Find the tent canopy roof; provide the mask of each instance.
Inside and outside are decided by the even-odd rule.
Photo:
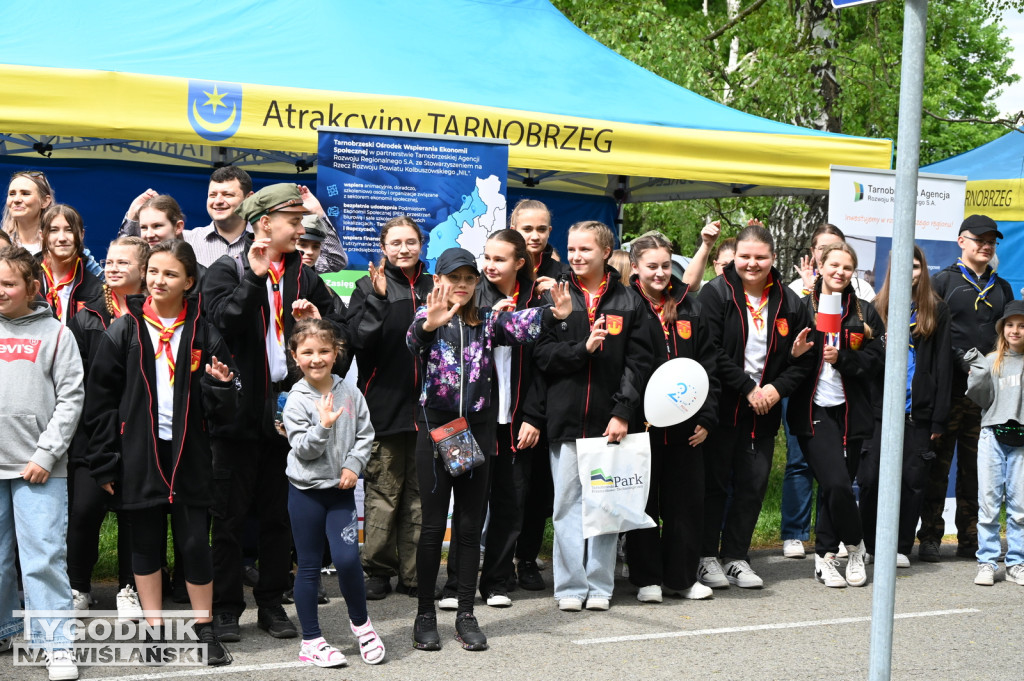
[[[921,168],[922,172],[930,172],[946,174],[966,175],[970,181],[1020,179],[1024,173],[1024,127],[1010,132],[988,143],[963,153]]]
[[[308,0],[298,4],[281,0],[178,0],[161,3],[140,3],[123,0],[83,3],[72,0],[39,0],[30,13],[48,18],[46,31],[26,31],[22,22],[0,23],[0,74],[9,74],[13,90],[26,92],[23,108],[6,114],[0,102],[0,127],[11,133],[56,134],[205,144],[178,114],[175,125],[138,120],[153,117],[140,98],[154,107],[177,99],[162,89],[188,79],[261,86],[259,90],[246,86],[241,129],[223,143],[237,147],[312,152],[316,135],[274,130],[267,136],[266,100],[333,103],[348,111],[391,115],[401,108],[456,103],[481,110],[481,116],[509,116],[508,112],[541,112],[526,119],[559,125],[564,143],[568,122],[615,123],[616,144],[623,154],[577,149],[573,155],[557,148],[538,150],[513,142],[511,162],[525,177],[525,169],[644,178],[633,186],[666,193],[664,185],[650,184],[650,177],[701,181],[706,194],[777,193],[759,186],[821,190],[827,187],[828,163],[889,167],[891,144],[887,141],[840,136],[763,119],[713,102],[648,72],[588,37],[545,0]],[[78,106],[70,77],[115,109],[94,114],[113,128],[105,134],[86,115],[98,105]],[[31,117],[30,107],[65,107],[66,115]],[[583,183],[604,194],[616,183],[609,179],[591,177]],[[33,87],[34,80],[52,78],[68,96]],[[764,158],[728,158],[743,148],[748,152],[763,145]],[[18,128],[18,121],[49,121],[53,127]],[[110,82],[109,75],[142,74],[148,79],[123,78]],[[777,182],[766,181],[773,163],[780,169]],[[685,185],[675,184],[671,192],[686,193]],[[767,171],[753,172],[758,163],[767,165]],[[695,153],[695,160],[679,159],[686,153]],[[707,143],[708,130],[720,134]],[[791,172],[789,166],[815,166]]]

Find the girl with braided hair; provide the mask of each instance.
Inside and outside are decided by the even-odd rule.
[[[98,544],[101,525],[108,509],[109,497],[91,477],[86,458],[87,437],[81,421],[69,454],[69,503],[68,570],[76,610],[86,610],[94,602],[91,593],[91,575],[98,558]],[[87,302],[68,323],[68,328],[75,336],[87,377],[102,335],[109,325],[124,313],[128,296],[142,293],[144,288],[143,269],[149,254],[149,246],[140,237],[121,237],[110,243],[104,264],[105,282],[102,287],[103,295]],[[118,595],[119,614],[125,619],[136,619],[140,614],[131,568],[127,522],[118,514],[118,529],[119,583],[125,585]]]
[[[821,499],[816,525],[815,578],[829,587],[864,586],[867,582],[863,528],[852,484],[860,461],[862,443],[872,437],[875,422],[870,399],[872,378],[883,368],[884,346],[880,339],[884,331],[884,324],[872,304],[857,297],[851,281],[857,265],[856,252],[845,241],[828,244],[822,251],[820,271],[804,303],[817,321],[821,294],[841,294],[840,324],[838,333],[828,333],[807,327],[799,332],[790,353],[800,363],[811,363],[812,371],[791,396],[787,416],[790,431],[795,435],[818,483]],[[846,544],[849,556],[844,578],[839,572],[836,555],[841,541]]]

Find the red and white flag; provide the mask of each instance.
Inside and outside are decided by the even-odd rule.
[[[821,293],[819,301],[816,325],[817,330],[824,333],[839,333],[841,325],[841,293]]]

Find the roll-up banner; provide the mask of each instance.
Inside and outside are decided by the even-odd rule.
[[[895,171],[843,166],[831,166],[828,221],[843,230],[847,240],[856,250],[858,263],[857,276],[871,284],[876,291],[881,287],[887,273],[894,218]],[[966,177],[919,173],[915,242],[924,251],[932,275],[956,261],[961,253],[956,241],[960,224],[965,216]]]

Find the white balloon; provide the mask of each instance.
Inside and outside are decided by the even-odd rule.
[[[651,377],[647,385],[644,400],[645,418],[650,424],[657,427],[667,427],[681,423],[696,415],[706,400],[709,388],[708,376],[702,365],[690,358],[675,358],[661,365]]]

